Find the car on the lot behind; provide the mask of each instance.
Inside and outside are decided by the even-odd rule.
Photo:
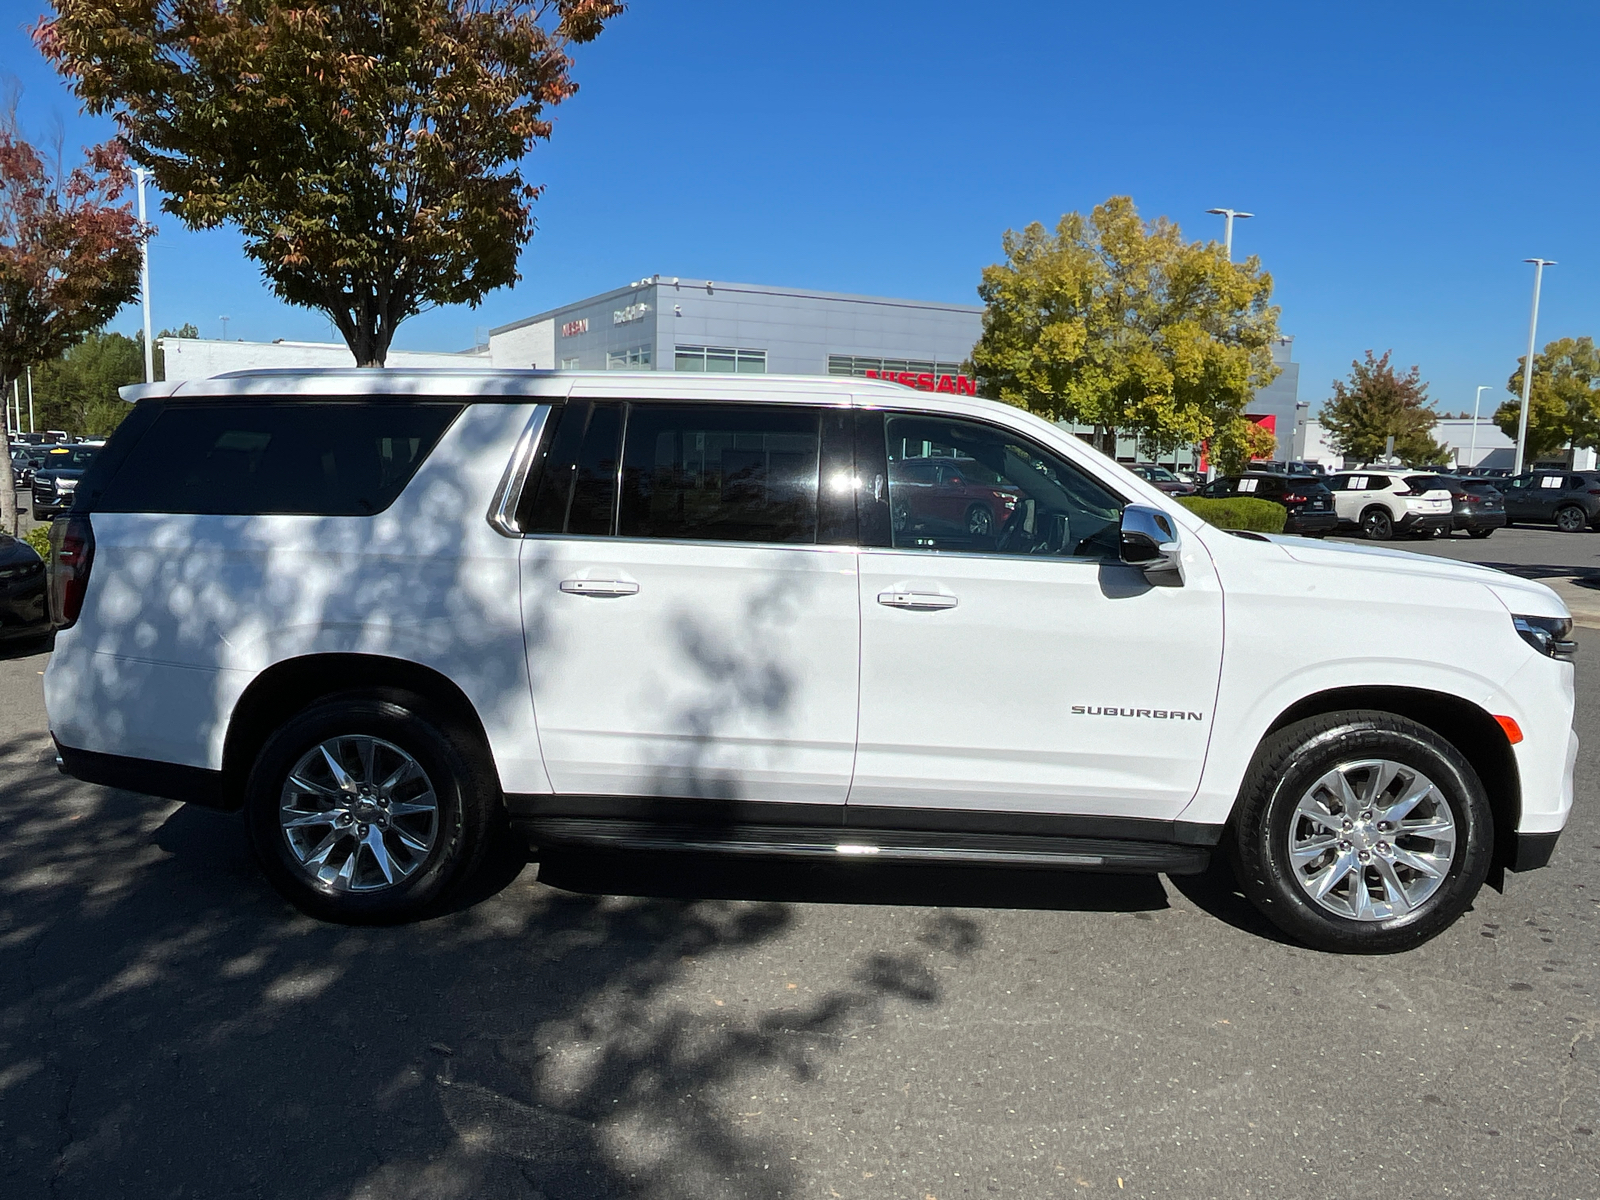
[[[46,600],[46,580],[43,560],[27,542],[0,532],[0,641],[6,642],[47,636],[51,629]]]
[[[100,447],[73,445],[48,447],[31,481],[32,516],[35,521],[44,521],[68,509],[71,505],[78,482]]]
[[[1508,524],[1554,524],[1561,532],[1576,532],[1600,527],[1600,471],[1535,470],[1494,482],[1503,495]]]
[[[1197,490],[1197,485],[1180,478],[1170,470],[1157,464],[1136,464],[1127,464],[1127,469],[1167,494],[1178,496],[1194,494]]]
[[[433,911],[509,826],[550,856],[573,849],[807,857],[838,863],[965,863],[1031,869],[1196,873],[1222,853],[1260,910],[1297,938],[1328,950],[1390,951],[1422,943],[1464,912],[1491,871],[1543,866],[1569,816],[1573,791],[1571,616],[1549,587],[1466,563],[1216,528],[1049,421],[1004,404],[849,378],[511,371],[264,372],[148,385],[50,530],[50,600],[58,634],[43,686],[62,769],[85,780],[241,811],[263,871],[294,904],[335,921],[389,921]],[[999,528],[977,540],[968,505],[934,506],[940,467],[1007,511]]]
[[[1438,482],[1437,477],[1399,468],[1379,468],[1342,472],[1328,479],[1325,484],[1333,494],[1334,505],[1341,527],[1358,529],[1368,540],[1388,541],[1398,532],[1416,536],[1429,536],[1453,528],[1452,503],[1450,489]],[[1421,486],[1414,486],[1409,479],[1422,480]]]
[[[1493,480],[1452,475],[1438,475],[1438,479],[1451,493],[1453,529],[1467,532],[1471,538],[1482,539],[1491,536],[1495,529],[1505,527],[1507,520],[1503,495]],[[1417,486],[1415,479],[1411,479],[1413,486]]]
[[[1287,511],[1283,533],[1322,537],[1338,527],[1338,519],[1334,511],[1331,493],[1320,480],[1308,475],[1290,476],[1286,474],[1253,471],[1241,475],[1221,476],[1200,488],[1196,494],[1202,498],[1219,499],[1238,497],[1266,500],[1283,506]]]

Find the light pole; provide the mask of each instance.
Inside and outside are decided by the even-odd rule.
[[[221,323],[222,329],[222,340],[226,341],[227,335],[227,322],[231,319],[228,315],[223,315],[218,318]]]
[[[143,316],[144,354],[144,374],[146,383],[153,383],[153,352],[148,250],[148,235],[141,242],[141,289]],[[146,220],[145,184],[149,174],[147,168],[135,167],[134,172],[137,182],[137,210],[139,223],[143,226]]]
[[[1207,210],[1208,214],[1225,216],[1225,255],[1231,263],[1231,251],[1233,236],[1233,224],[1235,219],[1247,219],[1253,217],[1253,213],[1239,211],[1226,208],[1214,208]]]
[[[1524,466],[1526,432],[1535,355],[1536,332],[1543,267],[1558,265],[1552,260],[1531,258],[1523,260],[1536,266],[1527,354],[1524,365],[1524,375],[1513,474],[1520,475]]]
[[[1470,445],[1468,467],[1471,468],[1476,466],[1475,458],[1476,438],[1478,429],[1479,409],[1481,402],[1481,393],[1493,385],[1481,385],[1477,388],[1473,413],[1473,422]]]

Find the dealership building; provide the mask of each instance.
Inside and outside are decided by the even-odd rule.
[[[461,353],[390,352],[390,367],[481,366],[520,368],[888,377],[921,390],[970,395],[975,388],[962,368],[982,331],[982,307],[657,275],[490,330],[486,344]],[[298,342],[255,343],[163,338],[168,379],[197,378],[248,368],[350,365],[349,352],[341,345]],[[1293,456],[1297,430],[1303,438],[1304,411],[1296,405],[1298,366],[1291,361],[1292,338],[1273,346],[1281,375],[1258,395],[1250,414],[1279,434],[1279,457]],[[1136,448],[1131,441],[1118,447],[1119,457],[1133,459]]]

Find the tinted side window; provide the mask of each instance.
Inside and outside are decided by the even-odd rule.
[[[1068,462],[1010,432],[991,426],[933,416],[890,416],[885,421],[892,545],[896,548],[1065,557],[1118,558],[1122,499]]]
[[[816,409],[777,405],[747,406],[703,404],[666,406],[636,405],[631,408],[624,444],[619,529],[620,536],[787,543],[816,542],[822,413]]]
[[[380,512],[393,502],[464,404],[452,403],[374,402],[296,400],[271,403],[172,404],[163,409],[110,479],[94,505],[96,511],[236,515],[303,514],[331,516],[362,516]]]
[[[611,534],[622,418],[622,405],[576,401],[554,411],[547,428],[537,465],[537,484],[525,489],[518,521],[519,528],[530,533],[565,533],[602,536]]]

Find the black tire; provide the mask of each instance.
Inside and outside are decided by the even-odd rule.
[[[1494,531],[1493,527],[1488,529],[1474,529],[1468,530],[1470,538],[1482,540],[1490,537]]]
[[[466,880],[479,865],[502,804],[486,746],[415,695],[397,691],[366,692],[330,696],[299,712],[268,738],[252,768],[245,788],[245,814],[255,854],[267,878],[285,899],[315,918],[351,924],[390,924],[419,916],[453,886]],[[342,891],[313,879],[295,856],[278,815],[290,773],[304,756],[331,738],[377,738],[409,755],[425,772],[438,806],[430,848],[406,877],[368,891]]]
[[[1564,505],[1555,512],[1555,523],[1558,530],[1565,533],[1571,533],[1582,532],[1588,528],[1588,520],[1582,508],[1574,505]]]
[[[1270,735],[1261,745],[1245,779],[1227,838],[1227,848],[1244,893],[1268,919],[1289,935],[1316,949],[1345,953],[1390,953],[1410,949],[1439,934],[1468,909],[1487,876],[1493,852],[1493,817],[1480,779],[1459,752],[1436,733],[1408,719],[1377,711],[1346,711],[1305,719]],[[1436,890],[1409,913],[1380,920],[1358,920],[1331,912],[1310,897],[1295,877],[1288,847],[1297,804],[1324,774],[1340,764],[1380,757],[1417,770],[1433,782],[1447,804],[1455,824],[1456,841],[1450,864]]]
[[[1360,527],[1362,535],[1368,540],[1377,541],[1390,541],[1394,534],[1394,527],[1391,515],[1387,510],[1380,507],[1374,507],[1363,513]]]

